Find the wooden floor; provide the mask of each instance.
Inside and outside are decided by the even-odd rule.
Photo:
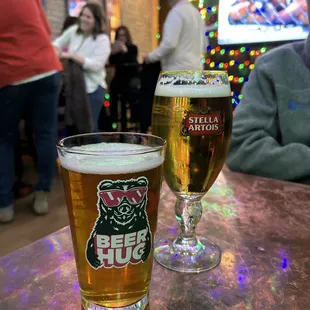
[[[48,214],[44,216],[38,216],[34,214],[31,208],[31,205],[33,197],[29,197],[16,202],[15,211],[15,218],[14,222],[7,224],[0,224],[0,257],[8,254],[37,240],[62,228],[68,225],[68,221],[61,178],[60,178],[59,173],[55,180],[54,185],[49,197],[49,204],[50,210]],[[25,173],[27,181],[30,179],[34,180],[34,171],[33,167],[28,167],[26,173]]]

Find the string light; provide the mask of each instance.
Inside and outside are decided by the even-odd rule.
[[[249,80],[248,79],[247,77],[239,76],[229,75],[228,80],[229,78],[229,81],[235,84],[238,84],[245,83]]]
[[[236,50],[229,48],[231,47],[222,48],[219,46],[214,47],[216,48],[211,48],[213,47],[209,45],[206,49],[207,51],[214,50],[222,55],[226,54],[227,53],[231,56],[239,56],[239,55],[248,51],[249,52],[251,56],[258,56],[265,53],[268,50],[266,49],[268,48],[264,47],[259,50],[250,50],[250,48],[245,47],[241,47],[241,48]]]
[[[242,63],[236,60],[231,60],[231,61],[224,63],[226,62],[219,62],[219,65],[222,67],[231,67],[236,66],[240,69],[242,70],[243,69],[246,67],[249,67],[250,70],[254,69],[255,65],[250,63],[248,60]],[[208,59],[203,58],[204,60],[203,64],[204,63],[209,64],[211,63],[211,58],[206,58]]]
[[[155,35],[158,40],[161,38],[160,29],[159,27],[156,34],[157,35]],[[161,10],[161,6],[159,5],[157,5],[156,8],[159,12]]]
[[[105,94],[105,99],[104,104],[103,102],[104,107],[110,107],[110,100],[109,102],[110,98],[110,94],[108,93]]]

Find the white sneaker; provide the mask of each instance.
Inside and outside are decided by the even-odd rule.
[[[0,223],[6,223],[12,221],[14,218],[14,210],[13,205],[11,205],[9,206],[4,208],[0,208]]]
[[[48,213],[48,206],[47,193],[42,191],[37,191],[35,194],[34,202],[33,207],[34,212],[38,215],[43,215]]]

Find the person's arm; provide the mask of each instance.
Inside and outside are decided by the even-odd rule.
[[[91,56],[84,58],[83,66],[84,70],[97,72],[103,70],[108,60],[109,56],[111,52],[110,42],[108,36],[104,35],[100,35],[97,39],[97,43],[93,53]]]
[[[110,44],[109,40],[107,36],[101,35],[103,36],[98,37],[96,46],[92,55],[88,57],[83,57],[74,53],[66,52],[61,53],[61,58],[63,59],[67,59],[72,60],[82,66],[84,70],[97,72],[104,69],[105,65],[106,64],[109,57],[111,51]]]
[[[274,92],[274,84],[270,77],[270,69],[266,68],[263,62],[264,59],[259,58],[249,80],[245,85],[243,89],[243,98],[241,102],[237,107],[233,119],[233,129],[231,147],[227,159],[227,165],[231,170],[266,177],[290,181],[307,178],[310,178],[310,148],[304,144],[298,143],[293,143],[283,146],[279,143],[281,134],[278,125],[278,107]]]
[[[56,39],[54,40],[53,44],[56,50],[57,51],[59,52],[65,49],[70,43],[73,32],[77,30],[77,26],[75,25],[74,25],[70,27],[65,31],[64,30],[63,34]]]
[[[176,47],[179,41],[180,35],[181,35],[182,25],[182,19],[178,12],[174,11],[171,11],[168,15],[167,19],[164,25],[163,33],[163,37],[161,42],[158,48],[156,49],[147,56],[150,62],[155,62],[160,60],[163,56],[167,55],[173,51]]]
[[[112,45],[111,51],[111,55],[113,55],[121,53],[127,53],[128,50],[125,44],[121,42],[117,41]]]
[[[131,45],[128,47],[128,51],[126,57],[126,62],[131,63],[137,63],[138,51],[138,49],[136,45]]]

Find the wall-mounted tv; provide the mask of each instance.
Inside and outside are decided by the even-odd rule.
[[[73,16],[78,17],[82,8],[86,3],[88,1],[84,0],[68,0],[68,11],[70,16]]]
[[[309,30],[309,25],[307,10],[307,0],[220,0],[218,22],[218,40],[219,44],[236,44],[266,42],[285,41],[300,40],[304,39],[308,36]]]

